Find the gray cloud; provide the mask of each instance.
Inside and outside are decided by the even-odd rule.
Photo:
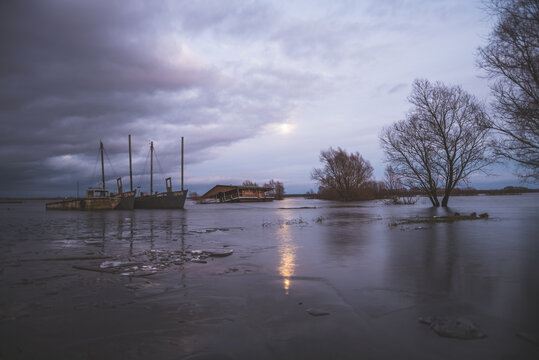
[[[321,113],[337,118],[351,110],[339,108],[358,93],[365,73],[376,73],[378,60],[383,56],[399,63],[399,53],[433,34],[424,34],[424,24],[443,20],[444,13],[453,14],[464,2],[424,1],[360,2],[349,0],[330,2],[288,2],[276,5],[272,2],[235,0],[123,1],[30,0],[0,2],[0,170],[0,195],[61,195],[77,181],[96,181],[93,176],[99,140],[103,140],[115,170],[106,169],[110,177],[127,174],[127,134],[133,134],[134,166],[136,174],[143,173],[150,140],[154,141],[164,172],[178,173],[179,137],[185,136],[187,165],[214,160],[230,145],[261,134],[268,124],[287,121],[297,113],[317,112],[315,104],[323,104]],[[391,77],[369,94],[398,96],[408,79]],[[335,99],[340,88],[342,99]],[[333,103],[322,103],[333,96]]]
[[[103,140],[118,173],[125,176],[127,170],[126,135],[132,133],[135,147],[135,166],[142,167],[149,139],[159,142],[161,161],[165,166],[178,163],[178,153],[175,149],[180,136],[187,136],[187,162],[201,162],[217,155],[211,150],[256,135],[266,124],[284,120],[297,101],[313,94],[311,90],[318,79],[316,75],[273,68],[239,66],[232,77],[190,50],[181,39],[210,30],[215,34],[246,39],[266,31],[277,13],[269,7],[255,3],[211,1],[203,2],[169,2],[157,7],[151,2],[59,1],[1,2],[0,7],[0,92],[0,119],[3,129],[0,133],[0,164],[2,195],[22,195],[32,187],[41,187],[48,195],[56,183],[57,192],[76,179],[88,179],[92,170],[99,139]]]
[[[387,92],[388,94],[392,94],[404,91],[404,90],[408,89],[409,85],[405,83],[400,83],[390,88]]]

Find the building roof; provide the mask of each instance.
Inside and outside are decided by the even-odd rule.
[[[274,189],[272,187],[258,186],[254,186],[232,185],[215,185],[215,186],[203,195],[202,194],[201,198],[207,198],[212,197],[218,194],[219,193],[237,189],[248,189],[261,190],[265,192],[269,191]]]

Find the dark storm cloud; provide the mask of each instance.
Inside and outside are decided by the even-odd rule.
[[[293,87],[309,88],[297,82],[315,82],[317,77],[306,73],[292,76],[288,73],[272,69],[265,75],[263,69],[240,68],[232,77],[193,53],[182,41],[182,37],[200,34],[209,29],[215,34],[248,38],[266,31],[275,13],[268,7],[254,3],[213,1],[161,3],[159,7],[150,2],[68,1],[3,1],[0,5],[0,122],[2,126],[0,160],[2,195],[47,182],[61,184],[72,183],[75,178],[88,177],[100,139],[104,142],[114,163],[122,159],[118,172],[126,172],[126,134],[133,134],[135,149],[135,166],[141,166],[150,139],[160,141],[161,149],[177,144],[180,135],[189,138],[190,162],[203,161],[216,155],[210,148],[223,146],[256,134],[265,124],[283,120],[302,94],[293,92]],[[176,150],[161,150],[164,163],[177,161]]]
[[[204,87],[216,81],[216,73],[197,64],[173,64],[160,60],[148,35],[143,13],[120,8],[121,2],[115,2],[116,7],[94,2],[37,2],[3,2],[0,14],[0,52],[5,55],[0,58],[0,118],[4,128],[2,142],[4,146],[38,145],[51,145],[41,151],[54,153],[69,144],[85,144],[87,140],[115,132],[127,122],[149,115],[156,105],[165,110],[173,104],[163,104],[159,97],[154,96],[156,92],[176,92],[195,87]]]

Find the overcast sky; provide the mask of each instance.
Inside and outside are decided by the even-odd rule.
[[[1,196],[47,196],[75,194],[77,180],[82,189],[99,183],[100,169],[97,158],[100,139],[105,144],[107,187],[113,189],[114,178],[121,176],[128,185],[128,134],[132,134],[134,182],[147,192],[149,143],[153,140],[158,158],[154,182],[164,189],[164,178],[172,175],[174,187],[179,187],[180,137],[185,136],[185,186],[200,193],[219,183],[241,183],[245,178],[261,183],[273,178],[284,182],[287,193],[317,189],[309,174],[319,163],[319,152],[331,146],[359,152],[374,165],[376,179],[382,179],[385,163],[377,137],[382,127],[403,118],[410,107],[406,99],[416,77],[460,86],[487,102],[489,98],[488,82],[476,65],[477,47],[484,45],[492,25],[479,1],[462,0],[252,1],[220,0],[192,1],[4,1],[0,2],[0,150]],[[477,188],[519,184],[509,168],[497,168],[494,176],[476,175],[471,182]]]

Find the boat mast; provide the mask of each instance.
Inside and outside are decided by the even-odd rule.
[[[150,181],[150,195],[154,194],[153,193],[153,140],[151,143],[151,149],[150,147],[151,154],[150,159],[151,157],[151,165],[150,174],[151,172]]]
[[[129,142],[129,160],[130,178],[130,191],[133,191],[132,166],[132,161],[131,144],[131,135],[128,136]]]
[[[184,138],[182,135],[181,140],[181,190],[183,193],[184,189]]]
[[[103,158],[104,149],[103,144],[100,140],[100,145],[101,161],[102,179],[102,187],[104,191],[105,189],[105,183],[104,166],[104,156]]]

